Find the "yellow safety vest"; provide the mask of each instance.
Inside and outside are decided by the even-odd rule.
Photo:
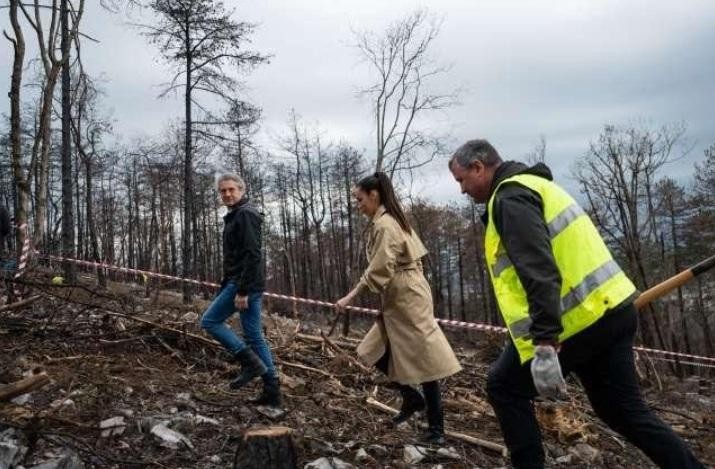
[[[536,192],[542,198],[544,219],[549,231],[553,256],[562,278],[560,295],[563,332],[559,336],[559,341],[565,340],[590,326],[603,316],[607,310],[617,306],[633,295],[637,289],[615,261],[590,218],[571,196],[556,184],[544,178],[533,175],[521,174],[507,178],[500,183],[494,193],[505,183],[516,182]],[[534,347],[529,332],[532,321],[529,315],[529,306],[525,290],[506,252],[493,220],[494,194],[488,202],[488,224],[485,236],[485,256],[500,311],[523,363],[534,357]]]

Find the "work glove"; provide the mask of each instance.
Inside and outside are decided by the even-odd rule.
[[[545,398],[554,398],[558,399],[566,396],[567,390],[555,347],[551,345],[537,345],[535,348],[535,356],[531,363],[531,373],[535,387],[539,395]]]

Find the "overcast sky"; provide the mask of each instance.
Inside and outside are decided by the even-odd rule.
[[[606,123],[621,124],[644,121],[655,127],[683,120],[688,126],[687,136],[693,148],[688,157],[666,169],[686,183],[694,162],[702,159],[703,150],[715,140],[711,114],[715,96],[715,3],[711,0],[654,1],[538,0],[446,0],[436,1],[378,0],[225,0],[227,7],[236,7],[238,19],[260,23],[252,41],[254,49],[273,56],[270,64],[260,67],[247,78],[246,98],[265,109],[261,141],[268,145],[287,128],[288,113],[292,107],[307,121],[319,125],[330,139],[345,141],[374,154],[370,106],[355,93],[369,81],[368,69],[352,46],[352,29],[381,31],[391,22],[422,6],[443,19],[441,32],[433,46],[433,56],[452,70],[439,82],[440,92],[462,86],[461,105],[435,118],[430,127],[450,133],[455,144],[477,137],[489,138],[505,158],[520,159],[534,148],[542,134],[547,140],[547,160],[559,180],[568,186],[569,166],[587,151],[589,141],[595,140]],[[181,97],[158,100],[159,85],[170,76],[168,68],[157,59],[158,53],[136,30],[126,25],[126,16],[107,13],[93,0],[88,1],[82,29],[101,43],[84,42],[84,65],[90,74],[105,76],[106,107],[112,109],[116,130],[125,140],[160,133],[169,119],[181,119]],[[461,198],[443,162],[439,162],[415,187],[437,202],[444,202]],[[12,51],[6,39],[2,40],[0,95],[5,96],[9,88]],[[0,27],[8,30],[7,9],[0,9]],[[9,114],[9,100],[5,97],[1,111]],[[26,29],[26,40],[35,40]]]

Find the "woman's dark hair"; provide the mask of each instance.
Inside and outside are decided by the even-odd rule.
[[[366,193],[374,190],[378,191],[380,201],[385,208],[386,212],[393,216],[404,231],[409,234],[413,231],[395,195],[392,183],[389,177],[383,172],[375,172],[375,173],[360,180],[356,186]]]

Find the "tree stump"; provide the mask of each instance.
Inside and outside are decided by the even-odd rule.
[[[287,427],[279,426],[266,427],[268,428],[250,429],[245,431],[237,449],[234,461],[234,469],[293,469],[297,467],[295,450],[292,437],[293,430]]]

